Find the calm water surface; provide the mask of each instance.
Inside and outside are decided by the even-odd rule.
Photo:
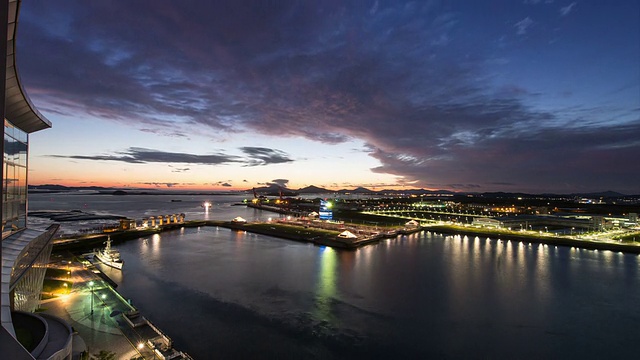
[[[368,358],[429,359],[501,358],[508,359],[575,358],[636,358],[640,322],[640,257],[606,251],[589,251],[492,239],[443,236],[427,232],[391,239],[353,251],[343,251],[213,227],[172,231],[117,245],[126,263],[121,273],[110,274],[119,284],[118,290],[173,339],[176,347],[199,359],[221,358],[314,359]],[[86,203],[89,209],[134,217],[167,211],[165,205],[192,212],[191,219],[201,213],[200,198],[171,203],[168,198],[150,197],[136,199],[135,205],[119,197],[102,197],[99,203]],[[208,216],[227,220],[236,216],[263,218],[276,215],[230,205],[238,199],[220,200]],[[57,197],[53,200],[42,199],[30,200],[30,210],[65,208],[71,209],[83,202]]]
[[[152,216],[176,214],[184,213],[187,220],[231,220],[237,216],[241,216],[249,221],[260,220],[266,220],[270,217],[277,218],[279,214],[265,212],[242,206],[236,206],[248,197],[244,195],[112,195],[73,193],[63,193],[41,194],[29,194],[29,211],[73,211],[78,210],[86,213],[102,215],[112,215],[134,219],[140,223],[142,219]],[[117,220],[88,220],[84,221],[61,222],[60,233],[74,233],[80,230],[110,225],[118,224]],[[44,229],[53,222],[49,219],[32,216],[28,218],[30,228]],[[213,205],[208,211],[202,206],[205,201]]]
[[[203,228],[165,233],[119,245],[125,264],[119,290],[173,338],[177,346],[198,358],[367,358],[587,358],[635,356],[640,322],[639,256],[551,247],[477,238],[444,237],[427,232],[385,241],[353,251],[342,251],[217,228]]]

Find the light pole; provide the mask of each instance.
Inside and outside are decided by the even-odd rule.
[[[91,294],[91,314],[92,316],[94,312],[93,307],[93,288],[94,282],[92,281],[89,282]]]

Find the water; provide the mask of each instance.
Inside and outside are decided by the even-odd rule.
[[[249,221],[260,220],[265,220],[269,217],[278,218],[278,214],[264,212],[242,206],[235,206],[245,200],[247,195],[122,195],[118,196],[93,193],[89,194],[81,193],[54,193],[50,194],[29,194],[29,211],[70,211],[79,210],[86,213],[126,217],[140,221],[151,216],[176,214],[185,213],[185,220],[231,220],[237,216],[241,216]],[[60,232],[68,234],[85,229],[117,224],[118,220],[86,220],[74,222],[62,222]],[[49,219],[32,216],[28,218],[30,228],[44,229],[53,222]],[[208,201],[212,206],[208,211],[201,205]]]
[[[446,236],[425,232],[388,240],[353,251],[343,251],[214,227],[171,231],[118,245],[126,265],[117,280],[118,290],[173,339],[176,346],[198,359],[221,358],[335,359],[350,358],[400,358],[404,359],[447,358],[635,358],[640,319],[640,257],[606,251],[591,251],[491,239]],[[119,208],[127,207],[127,203],[118,203]],[[228,207],[234,215],[237,207]]]

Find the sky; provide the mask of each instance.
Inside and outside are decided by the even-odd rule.
[[[313,185],[335,190],[362,186],[375,190],[424,188],[472,192],[576,193],[612,190],[628,194],[640,194],[640,2],[632,0],[592,1],[531,0],[491,1],[297,1],[281,0],[181,1],[151,0],[113,1],[22,1],[18,30],[16,56],[22,83],[31,100],[54,127],[30,135],[29,184],[194,190],[240,190],[277,183],[292,189]]]

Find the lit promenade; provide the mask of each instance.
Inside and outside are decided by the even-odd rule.
[[[41,301],[41,307],[45,313],[53,314],[64,319],[71,325],[81,338],[74,341],[74,354],[85,350],[91,354],[95,354],[102,350],[115,353],[117,359],[127,359],[136,358],[153,359],[157,358],[151,349],[146,346],[138,346],[144,339],[124,322],[119,314],[135,309],[106,283],[87,268],[79,264],[75,264],[69,267],[71,274],[70,279],[74,284],[72,290],[69,294]]]

